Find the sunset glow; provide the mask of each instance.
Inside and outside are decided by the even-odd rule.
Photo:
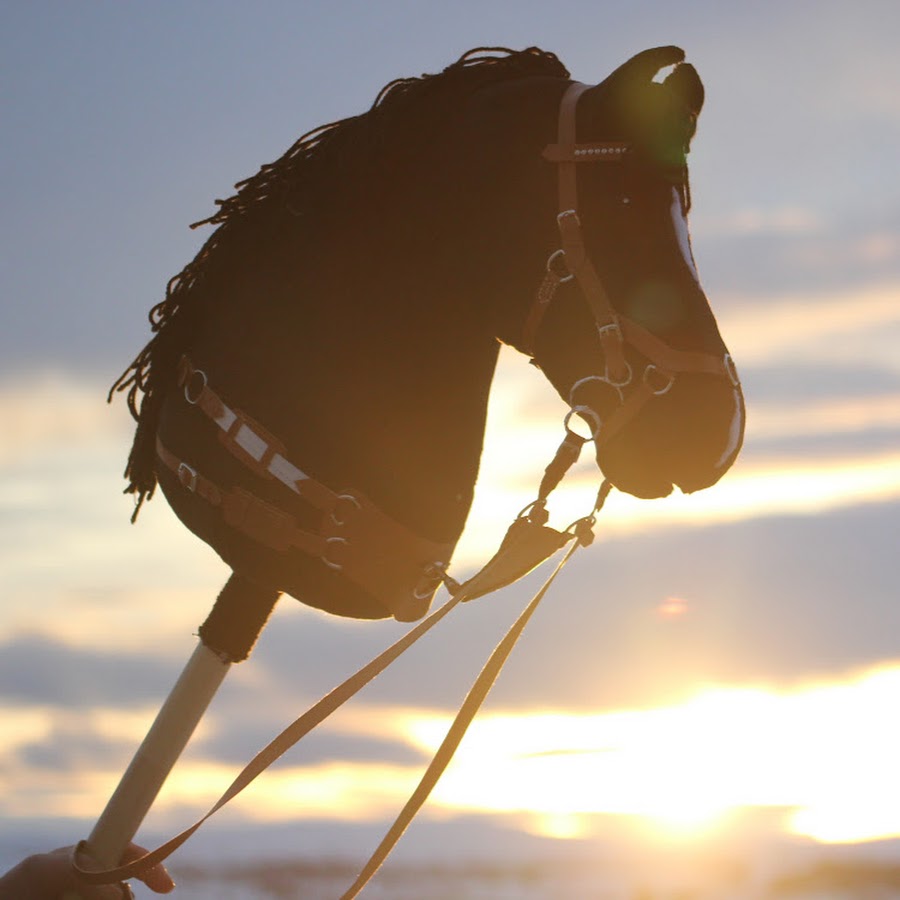
[[[683,351],[701,347],[672,286],[698,278],[715,321],[740,381],[747,415],[742,451],[713,487],[649,501],[612,489],[584,546],[554,581],[430,797],[363,897],[409,900],[466,897],[752,900],[892,896],[900,867],[900,586],[900,56],[897,0],[763,4],[433,3],[213,5],[188,0],[177,4],[7,4],[0,6],[4,108],[0,361],[0,877],[24,858],[89,836],[190,656],[231,568],[175,514],[161,488],[130,525],[135,502],[123,477],[135,431],[127,389],[107,402],[108,387],[156,332],[149,410],[171,384],[164,356],[188,352],[227,402],[272,435],[292,464],[339,491],[362,490],[419,537],[443,543],[440,509],[466,502],[470,485],[451,476],[458,453],[474,478],[477,444],[465,449],[467,392],[488,417],[472,505],[447,570],[460,583],[490,560],[519,511],[529,507],[564,436],[570,398],[552,386],[603,375],[607,333],[597,345],[578,279],[551,292],[544,266],[562,277],[554,168],[540,152],[559,127],[540,63],[533,123],[519,118],[518,90],[475,89],[476,119],[439,87],[429,96],[453,116],[451,142],[430,130],[445,110],[412,119],[417,73],[438,72],[471,47],[506,47],[555,54],[574,80],[593,85],[642,49],[679,44],[704,84],[704,103],[690,147],[689,234],[677,210],[678,246],[656,259],[663,232],[645,226],[658,188],[642,190],[646,160],[577,169],[578,214],[593,267],[614,305]],[[181,898],[340,897],[418,785],[477,674],[563,553],[517,582],[455,609],[275,763],[168,860]],[[149,847],[206,814],[261,747],[415,626],[331,615],[315,606],[337,574],[308,559],[314,579],[279,600],[246,662],[232,666],[134,838]],[[713,458],[736,436],[708,417],[701,390],[693,408],[627,422],[614,440],[638,453],[620,465],[689,472],[693,439],[722,430]],[[170,479],[170,496],[195,489],[233,522],[245,505],[226,494],[240,463],[204,456],[166,403],[162,440],[221,491]],[[547,502],[548,525],[560,530],[590,513],[603,477],[589,441]],[[578,141],[604,140],[600,120],[616,93],[597,91],[578,104]],[[363,114],[389,82],[371,154],[364,120],[353,118],[347,146],[316,126]],[[440,441],[441,484],[403,484],[417,449]],[[655,98],[673,88],[695,113],[700,98],[687,65],[658,72]],[[243,526],[276,541],[291,532],[250,505]],[[465,330],[484,325],[476,370],[465,367]],[[392,414],[421,431],[395,453]],[[231,280],[219,254],[239,253],[246,235],[253,247]],[[395,394],[401,379],[422,388],[414,407]],[[655,121],[617,108],[625,132]],[[327,407],[339,418],[339,439],[312,413]],[[329,190],[330,151],[337,150],[342,189]],[[247,481],[277,506],[279,483]],[[378,548],[379,572],[394,577],[386,544]],[[275,224],[257,229],[253,196]],[[514,349],[530,340],[544,369]],[[229,296],[232,288],[253,297],[246,313]],[[285,487],[290,516],[309,514]],[[305,378],[306,347],[323,363]],[[399,166],[406,175],[383,187],[382,173]],[[413,314],[397,315],[393,302],[410,296]],[[354,215],[356,198],[386,205]],[[235,226],[215,237],[208,215]],[[295,415],[296,433],[277,425],[281,413]],[[588,329],[567,338],[570,313]],[[206,263],[177,273],[200,252]]]
[[[703,689],[684,705],[593,714],[560,712],[486,713],[476,720],[460,752],[428,803],[428,815],[443,817],[472,813],[516,818],[528,830],[559,840],[590,837],[610,815],[644,822],[648,832],[698,838],[741,810],[772,809],[785,831],[823,842],[852,842],[900,835],[900,788],[891,788],[900,735],[884,712],[900,694],[900,668],[885,666],[842,680],[812,684],[793,690],[726,687]],[[759,457],[742,462],[714,491],[648,502],[613,493],[601,520],[602,533],[620,535],[681,524],[699,526],[779,513],[808,513],[900,496],[900,455],[890,450],[805,457]],[[493,421],[471,524],[456,556],[460,567],[483,560],[515,511],[529,501],[535,461],[555,450],[557,400],[538,389],[537,417],[516,414],[522,403],[534,401],[534,383],[516,355],[505,354],[492,406]],[[261,779],[234,804],[244,817],[262,821],[287,821],[298,818],[376,821],[393,816],[420,778],[421,766],[345,761],[303,765],[301,748],[295,757]],[[32,508],[53,500],[46,487],[14,473],[44,445],[50,430],[71,448],[97,439],[86,423],[101,422],[96,398],[74,384],[65,393],[66,415],[55,417],[43,383],[3,394],[0,404],[24,426],[0,446],[10,476],[1,495],[6,507]],[[900,422],[900,394],[858,400],[826,399],[797,410],[764,404],[750,420],[750,437],[844,434],[894,427]],[[166,616],[161,622],[157,597],[120,606],[86,591],[80,617],[62,617],[55,632],[74,647],[85,646],[121,619],[121,640],[139,647],[143,637],[136,616],[175,632],[187,632],[196,619],[194,591],[183,588],[165,592]],[[1,791],[4,815],[74,815],[78,810],[101,808],[116,779],[116,770],[85,766],[74,783],[66,774],[20,771]],[[450,721],[445,712],[363,706],[346,712],[325,728],[358,739],[388,737],[424,756],[434,753]],[[234,769],[201,755],[182,761],[154,809],[155,820],[178,826],[187,807],[200,814],[230,782]],[[141,527],[196,579],[218,578],[215,557],[200,545],[187,555],[170,511],[157,503]],[[22,747],[60,739],[67,727],[57,711],[36,709],[8,711],[4,758],[14,760]],[[137,742],[152,718],[150,708],[129,713],[98,709],[79,719],[79,730],[106,741]],[[596,485],[597,472],[588,459],[553,496],[551,508],[560,525],[584,513]],[[104,558],[114,543],[103,546],[84,528],[66,533],[60,547],[78,556]],[[672,593],[657,600],[657,621],[675,623],[691,616],[690,598]],[[8,596],[7,618],[21,628],[34,628],[34,607],[24,589]],[[106,424],[101,459],[112,455],[120,432]],[[77,492],[103,493],[108,473],[92,488],[90,467]],[[119,531],[121,562],[138,552],[127,548],[131,533]],[[9,573],[28,559],[7,549]],[[856,762],[852,779],[836,777],[852,758]],[[51,591],[42,610],[46,614],[57,603]],[[60,610],[70,601],[60,593]]]
[[[652,824],[676,831],[695,831],[714,824],[724,813],[756,808],[786,811],[786,830],[819,840],[853,842],[900,835],[900,786],[894,772],[900,748],[900,727],[883,711],[900,696],[900,667],[884,667],[842,682],[814,684],[794,690],[710,688],[682,706],[590,716],[531,715],[522,717],[493,715],[476,724],[458,759],[434,794],[438,807],[528,813],[538,824],[545,817],[581,815],[584,829],[590,831],[588,814],[640,816]],[[414,737],[430,750],[437,746],[437,723],[424,720],[414,728]],[[845,767],[854,760],[853,774]]]
[[[612,815],[644,822],[648,835],[659,832],[698,838],[727,817],[765,808],[781,816],[785,832],[821,841],[846,843],[900,836],[900,784],[894,775],[900,752],[900,726],[883,712],[900,698],[900,664],[860,673],[843,681],[814,683],[794,689],[709,687],[681,705],[593,714],[553,712],[509,713],[487,711],[472,726],[455,759],[428,802],[426,814],[437,818],[463,814],[514,816],[529,830],[557,839],[588,838]],[[243,815],[260,822],[318,819],[375,821],[392,818],[404,803],[450,724],[448,714],[414,709],[363,707],[345,712],[328,729],[358,738],[393,739],[423,754],[421,766],[343,761],[304,765],[302,744],[285,763],[260,778],[234,804]],[[201,814],[231,782],[235,768],[192,756],[176,769],[154,811],[155,818],[171,827],[186,826],[185,809]],[[99,806],[113,785],[115,772],[86,768],[75,785],[58,778],[45,786],[44,814],[72,815],[79,805]],[[85,726],[101,737],[128,733],[137,739],[146,726],[145,716],[105,714],[86,719]],[[36,786],[37,774],[3,783],[1,814],[16,817],[35,813],[23,802]],[[18,716],[19,732],[6,732],[2,756],[41,735],[39,715]]]

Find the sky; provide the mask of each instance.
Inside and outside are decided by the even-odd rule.
[[[0,831],[7,855],[41,847],[45,834],[76,841],[89,829],[195,644],[195,633],[229,572],[213,552],[187,532],[159,497],[132,527],[121,476],[132,430],[124,404],[105,405],[105,390],[148,338],[146,313],[207,236],[186,226],[314,125],[361,112],[394,77],[437,71],[475,45],[540,46],[557,54],[579,80],[595,82],[642,48],[673,43],[683,46],[705,82],[708,97],[691,155],[693,245],[703,283],[741,374],[749,410],[742,458],[718,486],[698,494],[648,502],[614,494],[600,518],[595,546],[577,554],[539,612],[416,829],[468,821],[476,833],[534,835],[542,849],[637,835],[650,846],[679,840],[710,844],[749,831],[827,846],[900,838],[900,787],[893,764],[900,750],[900,624],[895,573],[900,492],[900,64],[895,48],[900,8],[890,0],[763,2],[457,2],[73,3],[6,0],[0,7],[0,180],[0,735]],[[403,804],[480,665],[539,582],[535,576],[502,594],[458,610],[349,707],[315,733],[203,833],[294,834],[301,852],[365,852]],[[309,704],[403,632],[397,623],[357,623],[331,618],[284,597],[250,660],[233,669],[147,823],[153,833],[186,826],[216,799],[240,765]],[[514,514],[528,502],[560,435],[564,410],[539,373],[505,350],[495,381],[477,500],[453,565],[464,574],[490,555]],[[575,470],[550,507],[558,526],[583,513],[596,489],[596,472],[586,463]]]

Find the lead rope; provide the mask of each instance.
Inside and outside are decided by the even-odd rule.
[[[528,622],[553,582],[583,541],[576,531],[576,538],[555,569],[491,654],[481,672],[471,687],[445,737],[413,793],[351,887],[342,895],[341,900],[351,900],[357,896],[377,872],[423,805],[451,761],[468,728],[485,700]]]
[[[181,846],[212,816],[244,790],[250,783],[325,719],[351,698],[429,630],[463,599],[464,595],[460,593],[453,597],[362,668],[335,688],[286,728],[254,757],[236,777],[232,783],[206,814],[192,825],[154,850],[125,865],[100,871],[85,869],[79,863],[79,858],[87,848],[87,841],[80,841],[73,851],[73,868],[80,879],[89,885],[109,884],[139,876],[166,859]]]
[[[88,842],[82,841],[73,849],[72,866],[78,877],[87,884],[108,884],[139,876],[167,858],[185,843],[200,827],[294,745],[363,688],[460,603],[491,592],[521,577],[571,540],[571,547],[492,653],[469,692],[438,751],[406,805],[343,899],[356,897],[386,859],[438,781],[499,674],[524,629],[554,580],[579,546],[588,546],[593,540],[595,518],[613,487],[607,479],[601,484],[592,513],[572,523],[563,533],[545,526],[544,498],[578,456],[571,451],[576,442],[585,443],[566,426],[566,437],[548,470],[538,499],[529,507],[537,512],[535,518],[522,514],[514,521],[497,553],[477,574],[460,586],[447,577],[448,587],[454,590],[450,600],[325,696],[278,735],[249,762],[210,810],[198,821],[156,849],[127,864],[102,871],[84,869],[79,861]]]
[[[451,761],[468,728],[485,700],[529,621],[554,581],[579,547],[589,545],[593,540],[593,528],[597,516],[613,486],[607,479],[600,487],[592,513],[574,523],[566,530],[575,538],[570,547],[551,574],[493,651],[470,689],[446,735],[418,785],[351,887],[341,896],[340,900],[351,900],[357,896],[377,872],[423,805]]]

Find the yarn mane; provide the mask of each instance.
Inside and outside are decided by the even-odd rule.
[[[373,172],[378,159],[403,152],[404,142],[427,131],[427,122],[448,117],[474,91],[497,82],[532,76],[569,77],[569,72],[554,54],[532,47],[521,51],[483,46],[469,51],[440,73],[397,79],[384,86],[367,112],[318,127],[301,136],[277,161],[262,166],[255,175],[236,184],[237,193],[226,200],[216,200],[218,211],[190,227],[218,226],[192,261],[168,282],[165,298],[151,309],[149,316],[153,337],[112,386],[108,398],[125,391],[129,410],[138,425],[124,475],[130,481],[124,492],[137,495],[133,521],[145,499],[152,497],[157,483],[155,471],[155,438],[162,402],[175,383],[177,362],[188,349],[205,314],[215,306],[214,290],[206,290],[212,275],[254,246],[282,244],[289,238],[293,246],[311,232],[327,230],[327,217],[336,215],[351,192],[380,187],[359,175]],[[409,123],[414,121],[416,132],[412,134]]]

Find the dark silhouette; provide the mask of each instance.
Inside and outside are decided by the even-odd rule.
[[[577,153],[615,153],[614,163],[577,166],[578,217],[589,267],[610,307],[606,324],[579,277],[561,282],[575,266],[573,249],[560,258],[558,166],[572,156],[558,132],[559,104],[571,81],[559,59],[541,50],[473,50],[439,74],[398,80],[383,88],[369,112],[313,130],[251,178],[204,223],[218,226],[195,259],[169,283],[166,299],[151,311],[154,337],[112,389],[125,392],[138,426],[126,473],[140,506],[159,482],[177,515],[247,581],[342,616],[415,619],[425,612],[441,572],[465,524],[479,464],[488,394],[500,340],[530,355],[559,392],[604,438],[597,440],[598,464],[614,486],[644,498],[705,487],[717,481],[738,453],[744,427],[740,387],[694,269],[684,219],[690,204],[686,156],[703,100],[701,81],[678,48],[665,47],[641,53],[577,99]],[[676,67],[662,84],[651,80],[670,64]],[[616,415],[639,392],[641,402]]]

